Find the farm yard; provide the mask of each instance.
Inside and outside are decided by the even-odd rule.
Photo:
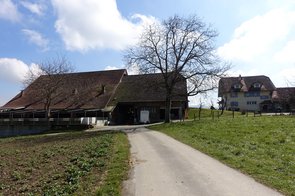
[[[204,196],[252,195],[267,196],[280,195],[295,196],[295,60],[294,56],[295,40],[295,0],[241,1],[174,1],[153,1],[81,0],[70,1],[52,0],[0,0],[1,53],[0,64],[0,196],[70,195],[125,196],[165,195]]]
[[[230,166],[239,170],[253,177],[258,181],[271,187],[287,195],[295,195],[295,116],[261,116],[257,117],[242,115],[237,112],[235,118],[232,119],[231,112],[227,112],[218,119],[213,120],[209,110],[202,110],[202,116],[201,120],[196,119],[195,121],[158,125],[151,127],[151,129],[158,130],[211,156]],[[190,118],[193,118],[194,114],[199,110],[190,110]]]
[[[129,168],[129,144],[126,134],[115,132],[70,132],[60,134],[25,136],[0,139],[0,195],[84,195],[121,195],[122,182],[126,179]],[[207,154],[236,169],[254,178],[258,181],[277,190],[286,195],[295,195],[295,116],[260,116],[254,117],[252,113],[247,116],[236,112],[233,119],[232,112],[226,112],[221,117],[217,118],[216,112],[213,120],[211,110],[202,109],[200,120],[198,119],[199,111],[191,108],[189,115],[191,121],[156,125],[150,128],[164,133]]]
[[[120,195],[121,183],[126,176],[128,169],[129,146],[126,135],[121,133],[95,133],[73,132],[64,134],[50,135],[41,135],[0,139],[0,195],[76,195]]]

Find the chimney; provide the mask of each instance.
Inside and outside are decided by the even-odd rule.
[[[78,93],[78,91],[76,87],[75,89],[73,89],[72,93],[73,95],[77,95]]]
[[[105,85],[106,86],[107,85],[102,84],[101,87],[101,91],[103,95],[106,91]]]
[[[98,95],[96,96],[98,96],[102,95],[106,93],[106,85],[102,84],[101,84],[100,88],[98,90]]]

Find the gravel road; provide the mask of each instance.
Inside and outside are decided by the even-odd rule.
[[[281,195],[281,194],[257,182],[251,178],[235,170],[228,167],[216,160],[184,144],[177,141],[166,135],[159,132],[149,130],[145,128],[137,128],[136,130],[126,131],[131,145],[132,163],[132,168],[129,180],[124,182],[123,195],[134,196],[198,196],[266,196]]]

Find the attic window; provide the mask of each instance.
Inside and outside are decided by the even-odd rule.
[[[233,87],[235,89],[240,89],[241,88],[241,84],[234,84]]]
[[[261,86],[261,84],[257,82],[253,84],[253,87],[256,88],[260,88]]]

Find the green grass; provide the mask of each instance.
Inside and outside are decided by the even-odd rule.
[[[129,144],[126,135],[121,133],[90,133],[76,132],[47,136],[49,135],[42,135],[19,137],[0,139],[0,156],[1,160],[0,165],[0,195],[96,195],[106,195],[102,190],[107,190],[107,195],[120,195],[121,184],[128,171]]]
[[[259,181],[278,190],[287,195],[295,195],[295,117],[283,116],[263,117],[255,117],[223,118],[213,120],[209,118],[190,122],[165,124],[154,126],[151,128],[163,132],[201,151],[202,151],[234,168],[238,169]]]
[[[108,172],[102,186],[100,186],[99,190],[98,188],[97,195],[105,195],[107,196],[120,195],[122,189],[121,184],[122,186],[122,181],[127,179],[127,176],[129,168],[129,145],[128,140],[126,136],[122,134],[119,134],[115,139],[115,145],[113,149],[113,154],[111,164],[108,165],[107,170]]]

